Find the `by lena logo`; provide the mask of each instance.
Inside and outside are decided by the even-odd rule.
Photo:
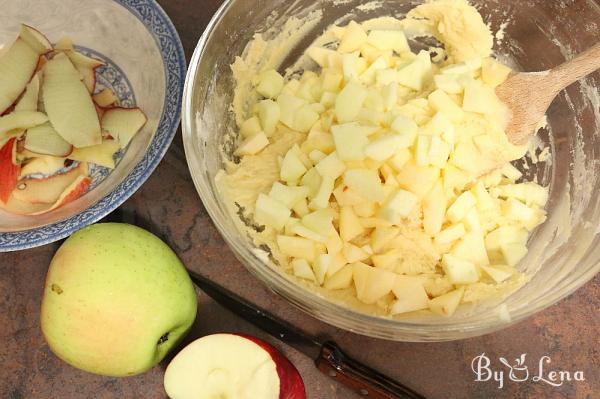
[[[527,354],[523,354],[512,363],[503,357],[498,358],[500,365],[493,365],[491,360],[484,352],[474,358],[471,364],[472,370],[475,375],[475,381],[480,382],[495,381],[498,385],[498,389],[502,389],[505,385],[506,380],[518,383],[529,381],[547,384],[556,387],[562,386],[565,382],[576,381],[585,381],[584,371],[570,371],[553,369],[551,365],[551,358],[548,356],[542,356],[536,364],[537,368],[530,369],[526,363],[526,358]]]

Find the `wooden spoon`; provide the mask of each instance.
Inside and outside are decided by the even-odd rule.
[[[600,68],[600,42],[572,60],[548,71],[529,73],[517,73],[510,76],[504,83],[497,87],[496,93],[499,98],[511,111],[511,117],[506,132],[510,142],[517,145],[526,144],[529,138],[537,133],[535,128],[543,118],[552,101],[558,94],[562,90],[571,84],[588,75]]]

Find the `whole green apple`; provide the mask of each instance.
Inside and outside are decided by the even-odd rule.
[[[58,250],[51,262],[47,276],[41,311],[41,325],[43,333],[52,351],[63,360],[75,367],[93,373],[110,376],[128,376],[142,373],[157,364],[187,334],[195,319],[197,307],[197,297],[191,281],[183,265],[176,255],[163,241],[143,229],[127,224],[108,223],[90,226],[72,235]]]

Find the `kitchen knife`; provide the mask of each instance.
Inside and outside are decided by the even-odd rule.
[[[350,358],[332,341],[323,341],[306,335],[296,327],[266,311],[255,306],[236,294],[200,275],[188,270],[192,280],[203,291],[219,304],[276,338],[295,348],[315,360],[316,366],[322,372],[367,398],[376,399],[425,399],[425,397],[384,375]]]

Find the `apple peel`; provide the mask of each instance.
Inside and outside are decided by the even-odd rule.
[[[117,107],[107,110],[102,118],[101,125],[103,130],[107,132],[114,138],[119,141],[121,148],[125,148],[133,138],[143,127],[147,121],[146,115],[138,108],[123,108]]]
[[[62,138],[55,130],[49,122],[41,125],[28,129],[25,138],[24,147],[28,150],[41,155],[49,155],[59,157],[67,157],[73,150],[73,146]]]
[[[81,176],[87,176],[87,165],[82,163],[67,172],[40,179],[29,178],[18,181],[16,187],[12,194],[17,200],[33,204],[55,204],[60,198],[67,188]]]
[[[17,142],[16,138],[11,138],[0,150],[0,201],[6,203],[17,185],[17,180],[20,173],[20,167],[16,162],[16,146]]]
[[[52,51],[53,47],[50,41],[40,32],[36,29],[28,25],[21,24],[20,34],[19,36],[35,51],[40,55],[46,54]]]
[[[95,146],[83,148],[75,148],[68,158],[76,161],[92,163],[101,166],[112,169],[115,169],[115,164],[114,155],[120,150],[120,146],[118,142],[114,140],[105,140],[103,143]]]
[[[5,53],[0,58],[0,113],[4,113],[8,109],[9,109],[23,92],[37,68],[40,55],[33,49],[21,38],[18,38]]]

